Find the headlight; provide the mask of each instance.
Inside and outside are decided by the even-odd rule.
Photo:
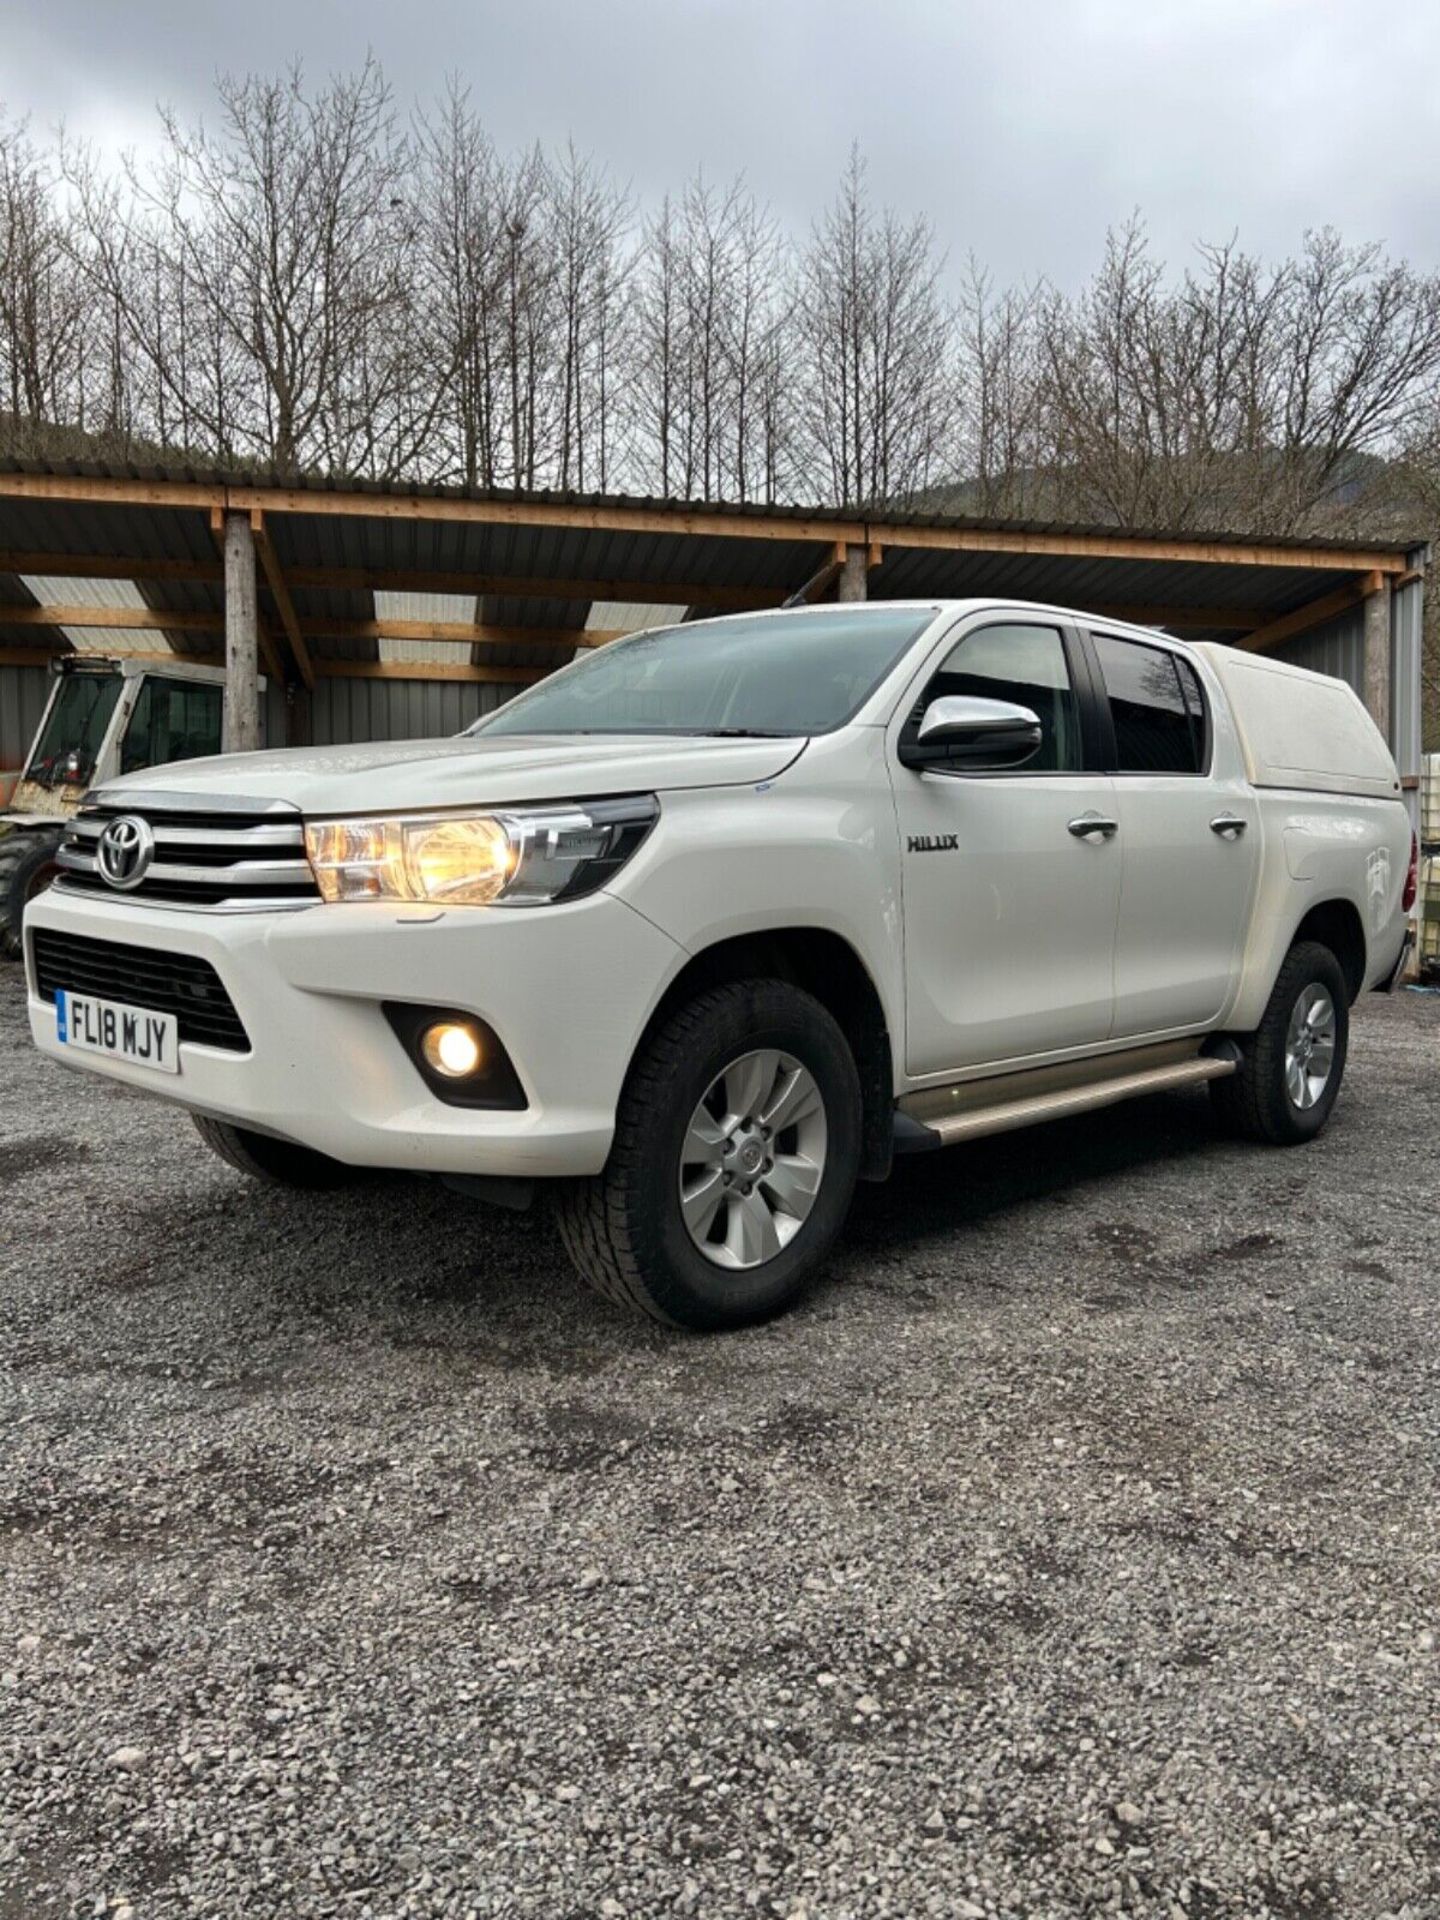
[[[537,905],[580,896],[598,889],[636,850],[659,814],[654,795],[572,805],[424,815],[308,821],[305,828],[307,855],[324,901],[407,901],[442,905]]]

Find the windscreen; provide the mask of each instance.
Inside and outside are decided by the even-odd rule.
[[[609,644],[516,699],[468,731],[489,735],[563,733],[652,733],[812,735],[843,725],[934,618],[935,609],[869,607],[807,609],[784,614],[729,617],[640,633]]]
[[[119,674],[74,674],[63,679],[26,770],[26,779],[51,788],[61,783],[84,783],[90,779],[123,683]]]

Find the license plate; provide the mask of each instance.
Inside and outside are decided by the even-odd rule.
[[[178,1025],[176,1016],[132,1007],[62,989],[56,994],[57,1036],[61,1044],[174,1074],[179,1072]]]

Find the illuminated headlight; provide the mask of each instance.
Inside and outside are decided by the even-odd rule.
[[[318,820],[305,824],[307,855],[324,901],[424,902],[440,906],[535,905],[579,897],[600,887],[636,850],[659,814],[654,795],[573,805],[425,815]]]

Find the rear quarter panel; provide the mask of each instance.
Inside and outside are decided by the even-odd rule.
[[[1400,901],[1410,853],[1410,822],[1402,801],[1268,788],[1256,791],[1263,826],[1264,850],[1257,900],[1248,935],[1238,998],[1224,1024],[1244,1032],[1258,1025],[1285,954],[1309,910],[1332,900],[1348,901],[1358,912],[1367,942],[1366,986],[1385,979],[1399,955],[1407,924]]]

